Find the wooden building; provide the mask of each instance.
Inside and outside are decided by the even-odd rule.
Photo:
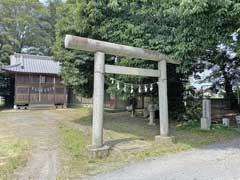
[[[58,106],[56,105],[66,106],[67,102],[67,89],[59,75],[60,71],[60,67],[59,63],[54,61],[52,57],[44,56],[38,56],[34,55],[22,54],[15,53],[14,55],[10,56],[10,65],[4,66],[3,65],[2,70],[6,72],[12,76],[15,80],[15,86],[14,107],[19,108],[22,106],[26,107],[47,106]]]

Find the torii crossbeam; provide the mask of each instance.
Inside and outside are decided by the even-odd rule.
[[[168,109],[167,86],[167,63],[180,64],[179,62],[172,60],[165,55],[156,51],[149,50],[130,46],[123,45],[101,41],[92,39],[69,35],[66,35],[65,40],[65,48],[67,48],[93,52],[95,53],[94,60],[94,81],[93,104],[92,134],[92,144],[91,148],[94,152],[99,151],[106,149],[103,143],[103,123],[104,101],[104,74],[107,73],[123,74],[144,76],[157,77],[159,78],[158,87],[159,85],[159,106],[160,128],[160,136],[156,136],[154,140],[159,141],[169,138],[169,130]],[[158,61],[158,70],[144,69],[136,68],[124,67],[109,65],[105,65],[105,54],[135,58],[147,60]]]

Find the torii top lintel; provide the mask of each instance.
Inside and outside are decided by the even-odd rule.
[[[165,60],[169,63],[176,64],[181,64],[178,62],[170,59],[167,55],[160,53],[159,52],[146,49],[129,46],[112,43],[103,41],[95,40],[93,39],[76,36],[70,35],[66,35],[65,40],[65,48],[67,48],[81,50],[93,52],[102,52],[108,54],[119,56],[129,57],[134,58],[138,58],[146,60],[158,61]]]

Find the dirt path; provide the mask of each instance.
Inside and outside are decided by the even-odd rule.
[[[0,117],[0,123],[4,124],[7,127],[5,131],[1,128],[0,135],[11,136],[30,139],[32,147],[32,150],[29,155],[28,160],[25,166],[17,169],[13,175],[12,179],[17,180],[55,180],[57,176],[59,167],[59,138],[58,133],[57,122],[63,117],[57,114],[57,112],[47,111],[35,111],[31,112],[25,111],[27,112],[21,112],[1,114]]]
[[[215,144],[208,146],[204,148],[194,150],[166,156],[143,162],[144,163],[133,164],[119,170],[105,174],[98,175],[88,180],[240,180],[240,138],[227,144]]]

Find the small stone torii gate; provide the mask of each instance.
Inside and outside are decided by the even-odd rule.
[[[93,52],[95,53],[94,60],[94,81],[93,104],[92,134],[92,144],[89,149],[96,154],[96,152],[100,152],[107,151],[108,147],[103,145],[103,123],[104,101],[104,73],[122,74],[131,75],[154,77],[159,77],[158,87],[159,85],[159,106],[160,128],[160,135],[155,137],[156,142],[160,142],[170,138],[169,133],[168,107],[167,88],[167,63],[178,64],[181,63],[169,59],[166,55],[150,50],[128,46],[112,43],[97,40],[75,36],[70,35],[66,35],[65,40],[65,48],[67,48]],[[135,68],[112,65],[105,65],[105,54],[135,58],[140,58],[140,59],[156,61],[158,62],[158,70]]]

